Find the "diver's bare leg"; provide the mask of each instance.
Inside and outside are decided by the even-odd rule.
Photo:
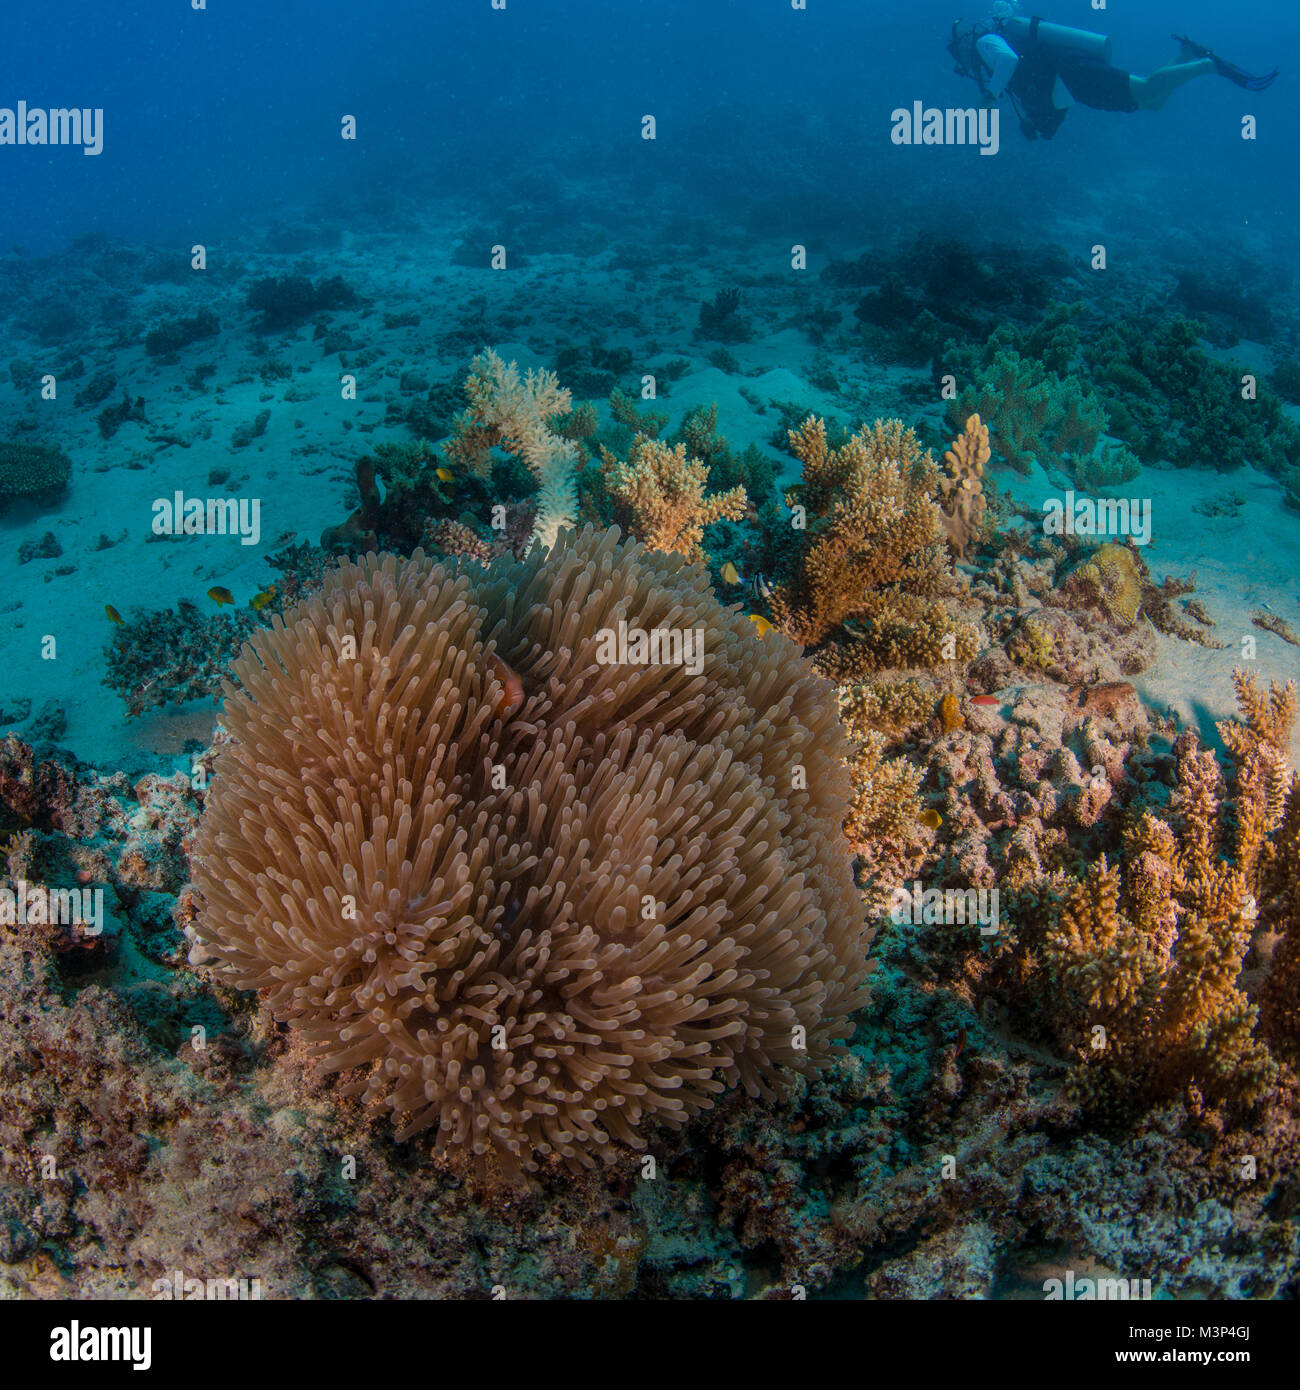
[[[1130,91],[1141,110],[1160,110],[1174,90],[1199,77],[1213,74],[1217,71],[1213,60],[1209,58],[1174,64],[1155,70],[1148,77],[1130,76]]]

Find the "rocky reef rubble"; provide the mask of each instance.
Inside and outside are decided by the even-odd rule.
[[[256,1280],[261,1297],[508,1297],[709,1298],[1041,1296],[1042,1280],[1058,1269],[1114,1269],[1176,1297],[1294,1297],[1300,1260],[1294,1077],[1234,1127],[1213,1134],[1175,1098],[1125,1130],[1093,1125],[1069,1090],[1067,1060],[1016,1036],[952,965],[963,953],[927,954],[920,930],[891,924],[881,932],[872,1000],[844,1057],[780,1106],[731,1096],[680,1134],[656,1139],[649,1152],[581,1175],[547,1171],[527,1187],[486,1188],[427,1157],[427,1139],[398,1143],[323,1077],[251,996],[217,987],[186,966],[182,931],[194,909],[186,859],[214,749],[197,758],[194,778],[107,776],[33,752],[13,736],[0,746],[0,819],[8,881],[102,884],[109,928],[93,951],[72,954],[45,928],[0,926],[0,1291],[12,1297],[148,1297],[158,1279]],[[994,770],[984,817],[1025,810],[996,770],[1009,736],[1032,748],[1034,720],[990,720],[987,731],[953,731],[940,763],[954,777],[972,755]],[[1065,749],[1035,785],[1055,787],[1056,820],[1087,821]],[[1109,730],[1102,715],[1081,737],[1107,741],[1134,733],[1128,717]],[[944,854],[963,855],[959,829]]]

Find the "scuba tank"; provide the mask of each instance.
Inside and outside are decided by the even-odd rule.
[[[1112,43],[1109,36],[1046,22],[1037,17],[1014,16],[1001,21],[1001,31],[1009,39],[1018,44],[1038,43],[1054,55],[1068,55],[1110,65],[1112,57]]]

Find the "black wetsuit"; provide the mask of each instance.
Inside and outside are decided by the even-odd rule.
[[[1017,54],[1020,60],[1006,90],[1025,119],[1042,137],[1051,138],[1061,126],[1068,112],[1054,106],[1053,95],[1056,79],[1060,78],[1076,102],[1094,109],[1124,112],[1138,111],[1139,106],[1132,96],[1129,71],[1084,56],[1052,50],[1033,37],[1020,41],[1004,33],[1000,36]]]

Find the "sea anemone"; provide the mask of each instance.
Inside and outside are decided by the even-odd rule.
[[[220,755],[195,846],[195,879],[203,909],[191,929],[191,959],[262,995],[275,1017],[293,1024],[328,1071],[357,1070],[345,1089],[392,1113],[404,1138],[436,1125],[435,1152],[510,1177],[548,1161],[578,1169],[644,1146],[654,1123],[677,1128],[732,1085],[768,1099],[830,1056],[862,1001],[868,937],[842,830],[850,789],[833,693],[779,633],[760,638],[740,610],[718,605],[702,568],[586,528],[520,560],[446,563],[381,554],[339,564],[318,593],[253,635],[234,664],[224,714],[232,740]],[[609,642],[622,623],[700,640],[700,661],[608,664]]]

